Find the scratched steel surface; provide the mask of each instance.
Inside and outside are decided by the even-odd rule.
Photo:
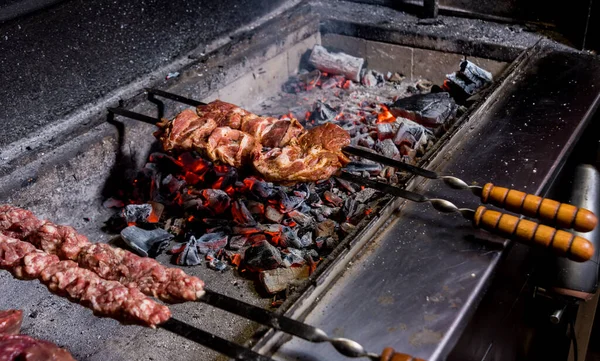
[[[379,352],[386,346],[432,361],[444,359],[456,341],[483,294],[505,250],[502,240],[471,228],[468,222],[458,216],[440,214],[425,204],[406,203],[387,232],[370,244],[362,254],[349,265],[347,270],[323,298],[311,306],[306,321],[336,336],[350,337],[374,352]],[[598,101],[600,78],[600,62],[593,57],[553,47],[544,41],[515,70],[493,94],[481,109],[476,112],[431,163],[429,168],[483,184],[488,181],[536,193],[543,192],[546,184],[555,175]],[[274,356],[279,360],[343,360],[328,344],[308,346],[303,340],[292,340],[283,345]],[[467,192],[454,191],[435,181],[427,181],[418,186],[428,195],[448,199],[465,206],[477,207],[478,200]]]

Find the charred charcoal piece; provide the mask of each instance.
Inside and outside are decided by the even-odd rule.
[[[302,246],[301,248],[305,248],[311,246],[313,242],[312,231],[312,229],[307,229],[304,234],[300,235],[300,232],[299,235],[299,239]]]
[[[112,198],[113,197],[106,199],[103,203],[103,207],[108,208],[123,208],[125,205],[123,201],[118,199]]]
[[[265,289],[268,293],[273,294],[286,290],[293,283],[307,279],[310,274],[310,267],[305,265],[301,267],[281,268],[263,271],[259,274],[259,278]]]
[[[232,205],[231,210],[232,216],[235,223],[242,226],[251,226],[257,223],[243,201],[237,199]]]
[[[311,192],[309,186],[305,183],[299,183],[301,184],[297,184],[293,192],[294,195],[303,199],[307,199]]]
[[[179,236],[183,234],[185,225],[185,219],[183,218],[170,218],[166,221],[165,225],[165,229],[169,231],[169,233],[170,233],[176,236]]]
[[[293,248],[289,248],[284,252],[286,253],[282,253],[282,262],[283,266],[288,267],[300,266],[306,263],[306,261],[304,258],[303,252],[298,249]]]
[[[302,248],[302,243],[296,231],[290,227],[283,225],[281,235],[279,241],[281,247],[285,247]]]
[[[400,146],[400,152],[404,158],[403,161],[410,164],[414,163],[414,160],[417,154],[417,150],[410,148],[408,145],[404,144]]]
[[[359,202],[352,198],[348,198],[344,203],[342,210],[345,216],[346,220],[353,222],[363,217],[364,213],[367,208],[365,204]]]
[[[355,200],[361,203],[367,203],[372,197],[378,193],[378,191],[371,188],[365,188],[355,194],[353,197]]]
[[[303,90],[309,91],[313,89],[321,78],[321,73],[322,72],[317,69],[313,70],[313,71],[300,74],[297,77],[300,82],[300,86],[304,89]]]
[[[152,206],[149,204],[131,204],[126,206],[123,210],[121,214],[127,224],[142,224],[147,223],[147,220],[152,212]]]
[[[318,99],[314,106],[312,113],[311,112],[310,120],[314,120],[318,124],[322,124],[326,122],[334,121],[339,112],[332,107],[325,103],[319,100]]]
[[[368,88],[379,87],[383,86],[385,83],[385,78],[383,74],[375,70],[367,70],[363,73],[365,74],[362,76],[361,82],[364,86]]]
[[[302,202],[304,202],[303,198],[295,196],[291,196],[286,193],[282,190],[277,190],[277,197],[279,204],[280,209],[283,213],[287,213],[299,207]]]
[[[186,184],[186,182],[178,179],[171,174],[169,174],[162,180],[160,190],[161,188],[162,193],[169,195],[175,194],[179,192]]]
[[[257,200],[262,201],[266,199],[271,198],[275,192],[275,187],[270,183],[265,182],[257,179],[253,177],[247,177],[243,182],[246,186],[250,194],[254,196]]]
[[[193,173],[197,175],[202,175],[212,168],[212,163],[196,155],[189,152],[186,152],[181,154],[178,158],[178,160],[182,166],[185,171]]]
[[[203,254],[207,254],[211,252],[216,252],[222,249],[227,245],[228,237],[225,233],[219,232],[214,233],[207,233],[196,239],[193,235],[190,239],[190,241],[194,240],[197,248],[199,252]]]
[[[221,272],[226,270],[228,267],[226,263],[212,256],[207,264],[208,267],[214,270],[219,271]]]
[[[239,235],[238,236],[234,236],[229,239],[229,241],[228,248],[232,250],[239,250],[243,248],[247,245],[248,241],[248,236]]]
[[[390,106],[390,111],[394,116],[407,118],[429,127],[436,127],[445,123],[446,121],[455,116],[457,108],[456,103],[448,93],[445,92],[441,93],[435,93],[421,94],[399,99]]]
[[[352,193],[356,192],[356,190],[353,185],[349,182],[345,180],[335,177],[335,181],[343,188],[349,192]]]
[[[357,145],[363,146],[369,148],[373,148],[375,144],[375,140],[368,134],[364,134],[362,135],[361,135],[357,142],[359,144]]]
[[[450,90],[460,89],[465,94],[469,96],[474,94],[486,86],[492,83],[493,77],[491,73],[479,67],[470,61],[464,59],[460,64],[460,70],[446,76],[450,84]]]
[[[250,212],[253,216],[258,217],[260,220],[265,214],[265,206],[263,203],[256,201],[249,200],[247,203],[247,207]]]
[[[258,233],[262,232],[261,228],[255,227],[232,227],[232,230],[233,234],[238,235],[243,235],[247,236]]]
[[[302,227],[308,227],[313,226],[315,222],[313,218],[310,216],[304,213],[295,210],[288,213],[288,216],[292,219],[298,224]]]
[[[356,229],[356,226],[348,222],[345,222],[340,225],[340,229],[346,234],[348,234],[352,232]]]
[[[336,87],[339,85],[338,80],[332,77],[333,78],[329,78],[321,83],[321,88],[324,89],[331,89]]]
[[[315,231],[315,239],[321,239],[321,240],[332,236],[335,234],[335,230],[337,225],[335,221],[329,219],[317,224]]]
[[[199,265],[202,261],[201,257],[198,251],[197,244],[197,240],[192,236],[188,242],[182,245],[176,246],[171,249],[171,253],[178,254],[175,262],[179,265],[184,266],[192,266]]]
[[[411,148],[418,148],[422,147],[427,143],[428,139],[429,132],[426,128],[419,124],[408,119],[401,119],[399,123],[399,127],[393,141],[399,147],[404,144],[408,145]]]
[[[341,197],[330,191],[326,191],[324,194],[324,198],[328,203],[338,207],[342,205],[344,201]]]
[[[391,139],[386,139],[382,141],[377,141],[376,145],[375,147],[377,151],[386,157],[394,159],[399,160],[401,159],[401,155],[399,150],[398,148]]]
[[[133,250],[138,254],[144,257],[156,257],[166,249],[170,241],[173,237],[173,235],[163,229],[160,228],[152,230],[145,230],[135,226],[129,226],[121,231],[121,236],[124,242]]]
[[[282,220],[284,216],[285,215],[275,208],[271,206],[268,206],[265,212],[265,218],[270,221],[274,223],[281,223]]]
[[[359,133],[360,129],[355,123],[349,122],[348,123],[342,124],[341,127],[352,137]]]
[[[217,189],[205,189],[200,192],[204,200],[204,206],[210,210],[216,215],[224,213],[226,209],[230,206],[230,198],[227,193],[221,190]]]
[[[321,205],[322,203],[322,201],[318,194],[315,192],[311,192],[307,199],[306,199],[305,203],[309,204],[311,206]]]
[[[348,79],[356,82],[360,82],[360,75],[364,62],[364,58],[359,58],[343,53],[335,53],[327,51],[325,48],[319,45],[315,45],[312,50],[309,60],[309,63],[317,69],[318,69],[329,74],[336,74],[343,75]]]
[[[378,123],[377,126],[377,134],[378,140],[382,141],[386,139],[392,139],[396,133],[398,128],[399,127],[397,123]]]
[[[244,262],[249,268],[257,270],[268,270],[277,268],[281,265],[282,261],[280,253],[278,249],[265,240],[264,240],[246,249],[244,256]]]

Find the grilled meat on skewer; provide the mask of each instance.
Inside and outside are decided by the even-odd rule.
[[[302,135],[297,142],[293,142],[282,148],[275,148],[263,153],[261,148],[256,148],[253,163],[254,167],[267,181],[282,182],[300,182],[311,181],[330,178],[339,168],[350,162],[340,149],[350,144],[350,136],[340,127],[330,123],[325,124],[311,129]]]
[[[21,254],[31,252],[36,247],[49,254],[56,255],[58,259],[76,261],[79,267],[95,272],[101,277],[108,280],[118,281],[128,287],[136,287],[146,294],[171,303],[196,300],[204,294],[204,283],[196,277],[190,276],[180,269],[166,267],[151,258],[140,257],[128,251],[100,243],[90,243],[85,236],[79,235],[72,227],[56,225],[49,222],[38,220],[32,212],[8,205],[2,205],[0,209],[0,233],[9,235],[29,243],[20,243],[18,247],[28,247],[23,250],[16,248],[13,253],[19,251],[11,257],[17,259]],[[73,240],[78,240],[75,248]]]
[[[8,270],[18,279],[38,279],[47,286],[49,290],[55,293],[66,296],[93,310],[96,315],[114,318],[123,322],[140,324],[153,327],[168,320],[171,316],[168,308],[153,301],[143,294],[136,287],[126,287],[118,282],[103,279],[92,271],[81,268],[73,261],[60,261],[58,257],[37,249],[32,244],[2,235],[0,235],[0,268]]]

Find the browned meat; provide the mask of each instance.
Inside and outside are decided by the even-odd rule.
[[[270,148],[281,147],[285,146],[293,139],[299,136],[304,132],[304,129],[300,123],[295,119],[280,119],[269,117],[261,117],[256,116],[252,117],[248,117],[244,119],[240,130],[254,136],[262,146]]]
[[[22,310],[7,310],[5,311],[0,311],[0,335],[15,335],[20,333],[21,326],[22,322]]]
[[[75,361],[68,351],[57,346],[49,342],[35,339],[29,336],[23,335],[0,335],[0,361]]]
[[[16,240],[0,242],[0,267],[13,267],[15,276],[23,279],[36,278],[40,271],[38,268],[52,267],[53,272],[67,272],[67,269],[55,270],[56,266],[71,268],[73,264],[96,273],[103,279],[117,281],[128,287],[136,287],[145,294],[169,302],[195,301],[204,294],[204,283],[196,277],[190,276],[179,269],[166,267],[151,258],[140,257],[130,252],[101,243],[91,244],[85,236],[80,235],[71,227],[38,222],[41,226],[39,230],[30,231],[25,243]],[[4,223],[0,222],[0,233],[11,227],[10,218],[20,222],[35,223],[33,212],[6,205],[0,207],[0,217]],[[67,285],[53,284],[49,286],[65,292],[71,292],[67,287],[73,287],[74,298],[85,284],[72,283],[78,280],[77,274],[70,272],[65,277],[72,277]],[[77,261],[70,263],[56,263],[59,259]],[[13,246],[10,242],[18,242],[17,246]],[[26,262],[21,262],[22,257]]]
[[[251,158],[252,152],[256,144],[254,137],[244,132],[227,127],[219,127],[214,130],[208,139],[207,145],[205,149],[208,156],[211,160],[216,161],[237,167],[248,164]]]
[[[93,310],[96,315],[114,318],[123,322],[140,324],[153,327],[168,320],[171,315],[168,308],[151,300],[134,287],[126,287],[119,282],[103,279],[95,273],[89,270],[81,268],[74,261],[60,261],[57,256],[36,249],[30,250],[31,244],[4,236],[0,234],[0,246],[5,251],[0,256],[0,265],[20,278],[38,278],[53,292],[68,296],[72,299]],[[23,254],[23,249],[30,249],[28,253]],[[19,255],[16,260],[14,255]]]
[[[218,127],[218,123],[215,119],[208,117],[200,117],[191,109],[187,109],[178,114],[172,121],[165,120],[159,125],[160,129],[154,134],[161,142],[165,151],[175,150],[195,150],[204,148],[208,137],[214,129]]]
[[[297,140],[282,148],[275,148],[266,152],[259,148],[255,149],[253,164],[258,173],[262,175],[266,180],[276,182],[305,182],[326,179],[332,176],[347,160],[341,151],[342,148],[350,143],[350,137],[343,129],[333,124],[327,123],[309,130]]]

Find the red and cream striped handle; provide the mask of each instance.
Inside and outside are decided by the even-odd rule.
[[[586,209],[563,203],[515,190],[502,187],[495,186],[491,183],[486,183],[482,190],[481,199],[483,203],[488,203],[515,213],[521,214],[525,216],[539,219],[542,223],[562,228],[572,228],[580,232],[588,232],[594,229],[598,222],[596,215],[592,212]]]
[[[571,233],[540,224],[508,214],[486,209],[484,206],[479,206],[477,209],[473,218],[473,223],[475,227],[483,229],[491,233],[499,235],[528,245],[539,246],[552,249],[553,252],[559,256],[568,258],[574,261],[583,262],[592,258],[594,254],[594,246],[590,241],[582,237],[577,236]]]

